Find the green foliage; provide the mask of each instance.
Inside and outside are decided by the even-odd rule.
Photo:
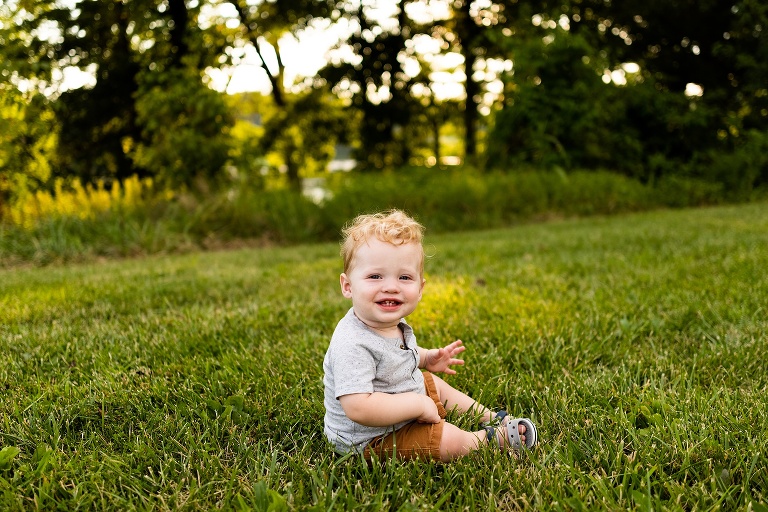
[[[735,140],[736,147],[731,151],[722,151],[717,148],[713,148],[700,152],[697,159],[690,165],[691,173],[713,182],[722,184],[726,197],[738,200],[749,199],[757,187],[768,182],[768,133],[755,130],[750,130]]]
[[[768,131],[768,91],[766,87],[768,45],[762,28],[768,24],[768,9],[759,2],[748,0],[728,3],[716,2],[605,2],[601,1],[543,2],[504,2],[507,20],[535,19],[538,30],[521,28],[513,21],[515,38],[499,36],[496,43],[514,62],[514,73],[507,77],[506,103],[495,118],[488,144],[487,162],[501,168],[521,161],[546,167],[581,168],[609,168],[649,182],[677,175],[721,186],[733,197],[748,197],[755,187],[765,182],[762,139]],[[639,71],[628,76],[627,86],[604,85],[595,78],[612,70],[621,71],[627,62],[639,65]],[[702,97],[687,98],[684,91],[690,82],[703,87]]]
[[[0,209],[48,183],[52,173],[51,163],[54,154],[57,137],[57,131],[53,113],[48,102],[40,95],[36,95],[30,100],[14,88],[0,83],[0,124],[3,128],[0,132]]]
[[[245,93],[234,95],[227,95],[225,100],[235,120],[230,132],[232,143],[230,150],[230,164],[236,171],[238,179],[263,184],[265,171],[268,169],[267,158],[261,143],[264,136],[263,118],[267,112],[271,112],[274,108],[261,94]]]
[[[383,17],[380,12],[375,16],[351,3],[343,4],[342,14],[360,27],[346,39],[347,48],[355,55],[351,59],[346,56],[332,59],[319,73],[323,81],[348,104],[349,117],[356,119],[356,130],[359,143],[354,154],[360,168],[368,170],[391,170],[410,164],[412,158],[424,141],[424,136],[433,133],[434,128],[424,121],[438,122],[439,117],[411,92],[415,85],[421,86],[422,97],[432,84],[423,76],[410,76],[405,70],[406,59],[416,60],[418,56],[410,36],[425,32],[426,28],[410,18],[405,7],[408,2],[401,2]],[[435,92],[426,92],[427,96],[433,96]]]
[[[768,264],[768,224],[768,207],[763,203],[682,211],[662,211],[608,218],[572,220],[481,232],[438,235],[433,219],[425,219],[428,236],[427,283],[419,309],[411,316],[421,347],[441,346],[460,337],[465,342],[467,363],[449,382],[488,405],[533,418],[541,429],[542,445],[518,458],[490,449],[451,464],[390,462],[369,466],[359,458],[336,456],[323,440],[322,358],[334,326],[350,305],[338,294],[338,244],[191,254],[81,265],[0,270],[0,416],[0,509],[119,510],[482,510],[765,510],[768,505],[768,408],[763,357],[766,351],[768,282],[760,277]],[[469,417],[450,418],[464,428],[476,428]]]
[[[724,115],[712,93],[702,98],[688,98],[683,92],[666,89],[663,81],[647,76],[630,76],[627,85],[604,84],[596,73],[607,66],[581,35],[555,29],[546,40],[536,39],[508,46],[514,50],[515,72],[509,84],[508,104],[496,113],[489,136],[486,156],[489,167],[500,169],[522,165],[532,165],[549,169],[611,169],[650,183],[660,180],[665,181],[667,191],[680,190],[684,194],[676,200],[668,198],[673,204],[687,204],[690,198],[681,188],[667,185],[680,177],[685,181],[709,182],[709,192],[696,193],[701,197],[717,195],[734,199],[748,199],[766,179],[765,131],[754,129],[744,131],[745,118],[736,114]]]
[[[208,179],[216,177],[227,160],[231,143],[229,128],[234,122],[223,97],[201,83],[198,73],[189,69],[178,69],[154,76],[147,76],[139,91],[136,103],[137,121],[142,128],[142,138],[135,141],[125,141],[128,151],[136,166],[147,170],[161,182],[176,187],[192,183],[195,178],[202,177]]]
[[[285,96],[285,67],[286,57],[281,51],[281,45],[277,43],[283,38],[297,35],[319,18],[329,18],[337,6],[336,2],[325,0],[284,0],[280,2],[244,2],[240,0],[220,2],[234,7],[237,14],[236,18],[219,20],[219,25],[230,28],[233,22],[240,25],[226,38],[227,48],[223,48],[221,58],[238,63],[241,51],[231,51],[249,42],[259,57],[259,66],[269,80],[271,87],[271,95],[277,107],[284,108],[288,102]],[[268,57],[272,52],[276,57],[274,64],[268,62]],[[212,4],[220,3],[214,0]]]
[[[466,156],[465,163],[503,169],[534,165],[548,170],[611,169],[651,184],[673,175],[723,186],[730,198],[748,197],[766,181],[763,155],[768,122],[768,47],[765,36],[768,8],[758,0],[691,2],[659,0],[608,2],[602,0],[446,2],[444,14],[422,11],[410,0],[394,3],[387,13],[363,3],[317,0],[251,1],[241,0],[97,1],[12,0],[0,3],[0,80],[4,96],[0,120],[17,119],[18,93],[47,95],[49,105],[26,104],[21,124],[0,137],[0,162],[3,166],[0,189],[6,201],[30,188],[51,186],[40,176],[78,177],[85,182],[152,176],[171,184],[191,186],[198,174],[214,181],[224,167],[253,183],[262,168],[285,169],[288,182],[299,190],[301,177],[320,175],[337,140],[354,148],[361,168],[384,169],[440,161],[447,128],[463,126],[449,154]],[[240,125],[233,140],[228,133],[234,121],[215,94],[205,89],[206,72],[227,74],[253,48],[272,88],[273,110],[263,116],[265,133]],[[354,28],[319,74],[288,85],[281,40],[338,24]],[[464,92],[444,102],[435,73],[447,54],[459,61],[446,71],[463,77]],[[96,85],[64,92],[60,75],[71,66],[93,73]],[[598,77],[623,70],[629,62],[640,66],[625,86],[605,85]],[[689,82],[704,87],[702,97],[688,98],[683,94]],[[486,86],[500,73],[505,90]],[[420,53],[427,39],[440,56]],[[480,105],[497,115],[483,120]]]
[[[706,180],[680,176],[675,174],[661,176],[657,181],[655,187],[657,199],[670,207],[688,207],[705,204],[711,205],[724,202],[726,195],[722,184]]]
[[[601,80],[596,70],[598,66],[592,50],[581,37],[559,30],[550,36],[552,41],[544,42],[541,38],[505,44],[514,50],[515,71],[507,105],[496,114],[487,145],[486,160],[496,169],[523,164],[551,169],[555,167],[570,168],[616,168],[617,143],[614,128],[622,122],[616,119],[616,112],[605,104],[605,94],[609,89]]]
[[[204,87],[200,78],[201,71],[213,63],[220,34],[213,28],[209,30],[207,39],[203,41],[198,16],[203,6],[174,0],[160,6],[153,0],[134,0],[128,3],[85,0],[77,3],[77,8],[57,2],[30,2],[19,0],[4,5],[1,39],[8,42],[1,53],[12,65],[3,78],[16,85],[26,78],[50,95],[60,131],[56,147],[55,169],[59,176],[76,177],[93,184],[100,179],[125,179],[135,174],[156,176],[174,183],[186,183],[199,173],[214,175],[221,167],[229,149],[222,141],[221,130],[229,120],[219,95]],[[56,75],[71,66],[95,73],[95,86],[62,91]]]
[[[63,93],[54,104],[60,134],[56,157],[61,177],[76,177],[86,182],[94,182],[99,179],[125,179],[132,175],[145,173],[135,167],[125,151],[124,141],[138,139],[140,129],[137,124],[133,98],[136,92],[136,77],[138,67],[122,66],[107,73],[108,78],[99,82],[92,89],[80,88]]]
[[[75,12],[62,5],[50,15],[40,15],[30,22],[48,28],[39,31],[29,44],[45,52],[44,59],[52,73],[68,65],[74,65],[85,71],[89,66],[96,71],[96,85],[62,92],[55,100],[54,107],[60,129],[57,157],[62,177],[77,177],[83,181],[95,183],[98,179],[125,179],[135,174],[145,175],[132,164],[123,147],[126,138],[138,139],[140,129],[136,122],[135,95],[137,88],[137,77],[142,67],[141,53],[130,44],[134,34],[146,35],[149,29],[141,14],[153,12],[147,0],[137,0],[129,6],[121,2],[106,2],[82,1]],[[61,41],[46,39],[45,34],[54,29],[61,32]]]
[[[12,460],[22,451],[20,449],[14,446],[8,446],[0,449],[0,471],[6,471],[10,469]]]
[[[338,225],[362,211],[373,211],[395,207],[416,212],[438,231],[461,230],[496,227],[548,216],[568,216],[619,213],[658,206],[653,199],[651,190],[638,182],[610,173],[575,172],[571,174],[531,171],[481,174],[468,169],[449,171],[438,171],[422,169],[408,169],[395,173],[354,176],[340,176],[337,183],[331,185],[332,197],[322,205]]]
[[[310,177],[324,173],[328,163],[333,157],[336,143],[348,141],[353,119],[345,113],[338,99],[322,90],[295,96],[281,109],[273,110],[264,116],[264,133],[260,140],[260,148],[264,153],[271,152],[277,154],[286,171],[289,183],[297,190],[301,185],[301,178]]]

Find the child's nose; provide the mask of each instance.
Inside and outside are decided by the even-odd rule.
[[[385,279],[383,283],[383,287],[384,291],[398,291],[399,289],[399,280],[397,279]]]

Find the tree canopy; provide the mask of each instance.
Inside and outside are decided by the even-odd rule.
[[[76,176],[86,181],[148,175],[172,185],[188,184],[198,176],[216,179],[226,166],[243,165],[241,140],[232,134],[239,112],[211,84],[211,70],[232,68],[250,47],[270,85],[272,106],[260,113],[260,142],[248,150],[277,155],[294,185],[304,176],[321,172],[339,140],[353,146],[360,168],[383,169],[439,161],[452,137],[462,141],[460,157],[478,166],[508,170],[519,166],[609,169],[651,181],[672,173],[714,180],[732,189],[746,190],[767,181],[765,149],[768,144],[768,7],[757,0],[707,1],[643,1],[395,0],[380,3],[361,0],[8,0],[0,4],[1,119],[9,121],[0,138],[0,193],[8,200],[13,189],[42,186],[54,176]],[[284,43],[312,27],[347,27],[319,74],[287,83]],[[92,74],[93,84],[67,90],[62,77],[70,67]]]

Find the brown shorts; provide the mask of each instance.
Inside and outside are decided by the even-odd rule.
[[[394,457],[405,460],[415,459],[430,460],[440,460],[440,446],[443,429],[445,422],[446,411],[438,396],[432,374],[425,371],[423,375],[427,394],[436,403],[438,412],[442,420],[438,423],[421,423],[414,421],[405,425],[393,433],[376,438],[368,444],[363,453],[365,459],[370,460],[374,452],[379,459]]]

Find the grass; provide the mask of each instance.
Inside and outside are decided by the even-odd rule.
[[[768,324],[768,203],[741,206],[654,212],[607,218],[571,220],[501,230],[429,236],[426,295],[411,321],[423,346],[438,346],[461,337],[467,346],[467,366],[449,381],[489,405],[534,418],[544,443],[517,460],[490,448],[452,464],[389,462],[369,467],[354,457],[337,457],[322,438],[322,358],[335,323],[349,306],[336,289],[340,264],[335,244],[178,255],[80,265],[0,270],[0,398],[0,508],[7,509],[362,510],[668,509],[673,510],[768,510],[768,379],[765,372]],[[453,417],[461,425],[469,427],[467,418]]]
[[[338,173],[324,178],[327,196],[319,205],[295,190],[266,188],[244,181],[216,185],[202,183],[192,192],[157,190],[133,177],[108,192],[102,186],[95,188],[75,184],[73,192],[61,188],[53,195],[41,192],[0,209],[0,269],[27,264],[40,265],[92,262],[100,258],[131,257],[237,247],[257,247],[327,242],[337,240],[339,228],[357,214],[395,207],[415,211],[429,224],[431,234],[480,229],[498,229],[545,219],[618,214],[669,208],[710,206],[738,200],[755,201],[767,198],[764,187],[739,195],[727,193],[721,185],[682,177],[666,177],[651,184],[608,171],[547,172],[521,169],[503,173],[464,169],[445,170],[409,168],[385,173]]]

